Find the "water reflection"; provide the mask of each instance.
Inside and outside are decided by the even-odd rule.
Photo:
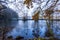
[[[20,21],[12,21],[8,23],[8,21],[6,25],[6,26],[10,27],[12,27],[10,26],[15,27],[7,33],[7,36],[13,36],[15,39],[17,36],[21,36],[25,38],[29,38],[40,37],[45,37],[45,34],[48,28],[47,27],[46,21],[44,20],[40,20],[37,22],[36,22],[33,20],[28,20],[24,22],[23,20],[18,20]],[[60,22],[53,21],[53,25],[52,26],[54,27],[52,27],[54,34],[55,37],[59,37],[60,39],[60,36],[57,35],[60,35],[59,32],[60,34],[60,28],[59,30],[60,27],[58,26],[60,23]]]
[[[12,35],[15,39],[16,36],[20,36],[19,35],[24,37],[27,38],[33,38],[37,36],[38,38],[38,36],[43,37],[45,36],[46,29],[47,29],[45,21],[38,21],[38,23],[32,20],[28,20],[24,22],[25,21],[19,20],[17,24],[13,30],[8,33],[8,36]],[[43,23],[44,23],[44,24],[43,25]],[[34,34],[35,34],[35,35],[34,36]]]
[[[54,21],[53,23],[53,27],[54,37],[59,38],[60,40],[60,28],[59,24],[60,26],[60,21]]]
[[[39,33],[40,29],[39,31],[39,25],[38,21],[34,21],[33,32],[34,37],[38,38],[39,37]]]
[[[12,31],[12,29],[16,26],[17,22],[18,21],[13,22],[15,21],[10,21],[6,20],[8,21],[2,20],[0,20],[0,38],[1,36],[4,40],[5,38],[7,33],[11,31]]]

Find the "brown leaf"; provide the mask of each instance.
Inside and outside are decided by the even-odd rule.
[[[39,12],[36,12],[38,13],[34,13],[36,14],[32,16],[33,21],[34,20],[38,20],[39,18]]]

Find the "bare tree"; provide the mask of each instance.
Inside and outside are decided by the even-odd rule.
[[[51,22],[54,22],[50,19],[53,19],[53,15],[52,14],[54,13],[54,9],[56,5],[59,0],[55,0],[51,6],[45,10],[45,14],[44,18],[47,18],[49,20],[46,20],[47,28],[48,26],[48,31],[47,32],[49,33],[46,33],[48,37],[49,36],[53,36],[53,33],[51,29],[51,24],[54,24]],[[49,1],[45,4],[47,5],[47,4]]]

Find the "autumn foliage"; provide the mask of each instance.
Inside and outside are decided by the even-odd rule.
[[[25,5],[26,3],[27,7],[28,9],[30,5],[32,8],[32,0],[25,0],[24,3]]]
[[[53,17],[50,15],[55,11],[51,10],[47,10],[49,9],[45,10],[45,13],[44,18],[47,18],[48,16],[48,19]]]
[[[36,13],[32,16],[32,19],[36,21],[39,19],[39,12],[38,12]]]

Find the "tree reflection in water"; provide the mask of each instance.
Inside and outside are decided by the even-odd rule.
[[[5,22],[5,20],[1,21],[0,19],[0,25],[1,23],[0,28],[0,36],[1,34],[0,38],[1,36],[3,40],[7,37],[7,33],[13,30],[14,27],[16,26],[17,22],[18,21],[13,22],[15,21],[10,21],[6,20]],[[14,25],[13,24],[14,22]]]
[[[38,38],[39,36],[39,25],[38,21],[34,21],[33,31],[32,29],[34,37]]]
[[[24,37],[24,38],[38,38],[38,37],[45,37],[46,28],[47,28],[46,21],[43,20],[40,20],[35,22],[34,20],[28,20],[24,22],[23,20],[19,20],[19,21],[12,21],[12,22],[7,22],[7,24],[5,26],[8,26],[5,28],[5,31],[7,27],[9,29],[10,27],[13,27],[13,29],[11,29],[9,31],[7,30],[7,35],[6,36],[13,36],[14,39],[15,37],[20,36]],[[54,26],[53,31],[55,36],[56,36],[56,33],[58,35],[58,33],[59,31],[57,29],[58,27],[55,27],[56,25],[55,24],[52,25]],[[54,21],[54,22],[56,22]],[[57,31],[56,31],[57,30]],[[57,31],[58,31],[58,32]]]
[[[26,19],[24,22],[24,30],[26,31],[24,31],[27,37],[28,33],[28,21]]]

